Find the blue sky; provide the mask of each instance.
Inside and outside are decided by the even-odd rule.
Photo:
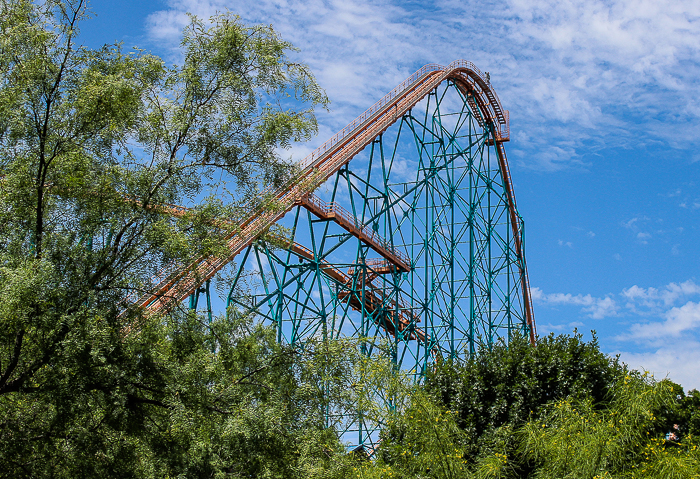
[[[320,135],[307,144],[295,146],[288,154],[300,160],[422,65],[466,59],[490,73],[492,82],[511,118],[511,140],[507,147],[520,212],[526,222],[526,250],[539,334],[596,330],[603,350],[617,355],[634,367],[652,370],[658,378],[668,376],[688,389],[700,387],[700,121],[700,3],[695,0],[591,0],[423,1],[219,0],[103,1],[91,2],[95,18],[81,25],[83,41],[94,48],[105,42],[124,41],[125,47],[138,46],[170,60],[177,59],[179,35],[188,11],[203,17],[228,9],[240,15],[245,22],[271,24],[301,51],[295,57],[311,66],[332,101],[330,112],[320,114]]]

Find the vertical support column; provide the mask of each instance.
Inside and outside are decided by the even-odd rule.
[[[494,286],[492,237],[493,233],[494,212],[492,207],[493,185],[493,171],[491,163],[491,149],[487,148],[487,159],[485,175],[487,179],[486,189],[487,203],[486,233],[487,251],[487,281],[488,323],[488,343],[489,349],[493,346],[495,333],[493,303],[492,298]],[[496,172],[499,172],[497,167]]]
[[[211,323],[213,319],[212,307],[211,306],[210,286],[211,280],[207,280],[204,286],[198,288],[190,295],[189,300],[189,309],[196,311],[198,307],[198,303],[200,294],[204,293],[206,302],[206,310],[209,323]]]
[[[452,359],[456,359],[457,353],[455,346],[455,321],[456,299],[455,270],[456,266],[455,261],[456,242],[455,233],[455,172],[454,161],[449,166],[448,179],[449,177],[448,186],[449,190],[448,197],[450,212],[450,244],[448,256],[450,280],[450,307],[449,316],[450,338],[450,355]]]
[[[475,327],[476,320],[475,301],[475,250],[474,243],[476,238],[475,231],[475,221],[476,201],[477,195],[475,186],[474,169],[474,156],[470,147],[468,160],[469,178],[468,192],[469,202],[468,214],[469,242],[469,259],[468,278],[470,307],[469,312],[469,330],[468,334],[469,350],[470,356],[474,355],[476,351],[475,344],[475,338],[476,334]],[[473,130],[473,122],[469,123],[469,132],[470,144],[475,132]]]

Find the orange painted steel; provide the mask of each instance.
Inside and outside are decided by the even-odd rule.
[[[411,271],[410,260],[407,256],[396,249],[382,238],[373,230],[366,225],[362,225],[356,218],[341,206],[335,202],[327,203],[310,194],[302,196],[298,203],[303,206],[316,215],[319,219],[333,220],[353,235],[364,242],[379,254],[398,267],[398,269],[404,272]]]
[[[394,262],[376,259],[369,259],[364,262],[374,274],[374,276],[363,277],[364,291],[363,295],[364,305],[358,298],[351,295],[347,292],[338,293],[338,300],[347,301],[353,309],[360,311],[364,308],[368,313],[374,313],[376,309],[384,304],[389,305],[387,316],[399,318],[397,322],[400,333],[412,329],[406,339],[411,340],[417,339],[424,343],[426,339],[426,334],[414,324],[421,321],[409,309],[400,304],[398,315],[396,313],[396,302],[392,301],[386,302],[383,298],[385,294],[373,286],[370,281],[380,274],[386,274],[396,270],[397,266]],[[272,233],[267,233],[267,238],[279,244],[285,245],[291,252],[304,259],[312,261],[316,260],[314,253],[309,249],[302,245]],[[319,266],[322,272],[344,286],[350,288],[353,282],[352,277],[354,270],[350,269],[347,275],[327,262],[321,260]],[[192,210],[184,206],[172,204],[160,204],[152,206],[153,210],[175,217],[183,217]],[[396,332],[393,322],[382,322],[378,325],[384,328],[388,333],[395,336]],[[344,218],[353,218],[344,208],[341,212],[335,211]],[[320,205],[324,204],[327,210],[333,209],[317,198],[311,200]],[[218,220],[225,224],[232,225],[228,220]],[[406,312],[410,315],[413,321],[406,319]],[[336,210],[340,208],[336,205]],[[405,255],[402,260],[406,260]]]
[[[395,264],[387,260],[375,259],[365,259],[363,265],[369,268],[349,268],[348,275],[351,276],[357,273],[362,275],[363,281],[371,282],[372,281],[381,275],[390,274],[396,272],[398,269]]]
[[[339,301],[346,301],[356,311],[364,310],[369,313],[373,313],[384,305],[388,306],[385,315],[397,320],[396,323],[400,332],[410,331],[406,339],[419,341],[425,343],[426,335],[420,328],[415,327],[416,323],[420,321],[408,308],[401,304],[397,305],[395,301],[387,301],[383,292],[371,284],[371,280],[364,278],[363,285],[362,301],[350,291],[341,291],[338,295]],[[354,269],[347,275],[330,264],[321,260],[318,265],[322,272],[344,286],[350,288],[353,282],[352,274]],[[295,242],[291,242],[279,236],[268,234],[268,238],[272,239],[281,244],[288,243],[287,248],[299,257],[312,261],[316,260],[314,253],[309,249]],[[396,267],[392,264],[375,260],[368,260],[365,264],[371,268],[374,264],[379,268],[378,271],[389,272],[391,267]],[[394,321],[378,321],[379,326],[385,329],[391,335],[396,336]],[[406,319],[406,314],[410,315],[412,319]]]
[[[522,260],[520,270],[526,319],[530,332],[530,341],[535,344],[535,326],[528,277],[522,249],[522,232],[503,143],[509,140],[510,134],[508,111],[503,108],[497,95],[480,70],[469,61],[457,60],[446,67],[434,64],[425,65],[299,163],[300,173],[297,177],[276,190],[267,190],[263,196],[273,199],[274,207],[263,207],[253,212],[246,218],[239,222],[240,228],[226,238],[229,253],[225,258],[202,257],[161,281],[149,293],[138,300],[137,306],[153,311],[166,311],[192,294],[200,284],[211,278],[271,225],[281,218],[305,196],[310,194],[324,181],[337,171],[442,82],[451,80],[467,95],[467,99],[477,118],[482,115],[483,125],[489,128],[494,139],[507,192],[512,228],[517,254]]]

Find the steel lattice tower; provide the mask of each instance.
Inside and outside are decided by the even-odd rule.
[[[504,145],[509,139],[509,119],[488,80],[471,62],[457,61],[446,67],[427,64],[303,161],[295,178],[279,190],[266,192],[267,205],[239,222],[241,229],[229,238],[230,258],[201,260],[162,281],[138,303],[152,310],[166,310],[191,295],[190,304],[196,306],[199,293],[208,290],[208,280],[234,257],[239,267],[228,296],[228,307],[251,311],[277,327],[278,339],[296,345],[313,336],[325,338],[358,337],[366,354],[389,354],[396,365],[421,376],[434,358],[468,355],[517,333],[536,339],[523,245],[523,223],[516,206]],[[260,277],[259,286],[252,294],[238,295],[238,282],[252,269]],[[268,233],[272,224],[284,226],[282,235]],[[360,431],[359,444],[366,440]]]

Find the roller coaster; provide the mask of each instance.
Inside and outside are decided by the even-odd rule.
[[[534,345],[536,335],[524,250],[524,223],[517,210],[504,144],[510,140],[509,118],[488,78],[469,61],[456,61],[447,66],[432,64],[424,66],[298,164],[297,173],[279,189],[264,191],[260,205],[246,217],[232,222],[235,230],[226,238],[228,255],[196,258],[192,263],[161,274],[149,292],[138,299],[138,306],[152,312],[165,312],[189,300],[189,307],[197,309],[201,293],[206,295],[210,310],[209,283],[224,266],[236,263],[226,307],[253,313],[276,327],[278,340],[299,345],[309,338],[354,337],[360,339],[364,354],[387,354],[395,364],[420,377],[437,357],[463,357],[517,334],[526,335]],[[170,214],[183,214],[186,209],[167,205]],[[249,280],[252,274],[258,279],[251,291]],[[360,445],[365,440],[360,427]]]

